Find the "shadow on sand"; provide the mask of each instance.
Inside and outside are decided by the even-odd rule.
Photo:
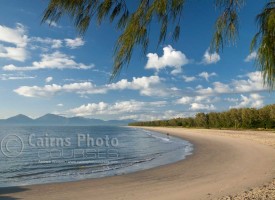
[[[21,198],[16,198],[9,195],[10,194],[21,192],[28,190],[29,189],[22,187],[18,187],[19,186],[15,187],[6,187],[0,188],[0,200],[16,200]]]

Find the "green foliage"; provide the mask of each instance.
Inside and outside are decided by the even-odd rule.
[[[149,38],[150,26],[153,19],[156,19],[160,25],[159,44],[165,41],[169,25],[175,26],[174,27],[172,39],[177,40],[180,34],[180,21],[183,7],[185,0],[140,0],[139,5],[135,11],[131,12],[128,9],[125,0],[72,0],[68,1],[60,0],[51,0],[45,12],[42,22],[47,20],[56,21],[60,19],[60,17],[66,14],[70,16],[74,22],[76,27],[80,34],[84,34],[88,27],[93,17],[97,20],[99,26],[105,18],[109,16],[110,23],[116,20],[118,29],[122,30],[122,33],[118,39],[115,46],[113,74],[112,78],[119,74],[122,67],[129,64],[135,46],[141,45],[144,53],[146,53],[149,42]]]
[[[197,128],[229,128],[240,129],[238,128],[251,129],[259,128],[268,129],[275,129],[275,104],[271,105],[268,105],[262,108],[258,109],[251,108],[231,109],[229,111],[217,113],[218,112],[204,113],[197,113],[194,118],[188,117],[190,118],[177,118],[168,120],[160,121],[139,122],[131,123],[128,125],[135,126],[179,126],[188,128],[192,127]]]
[[[213,52],[218,52],[228,43],[230,43],[235,44],[237,36],[238,36],[238,28],[239,20],[238,13],[240,9],[244,3],[244,0],[216,0],[216,7],[217,7],[222,10],[221,14],[216,21],[215,26],[215,33],[214,33],[212,41],[210,50]]]
[[[197,113],[194,120],[195,122],[196,127],[201,127],[208,128],[209,126],[209,116],[207,114],[203,113]]]
[[[181,28],[180,25],[185,0],[140,0],[137,8],[133,10],[129,10],[127,6],[126,0],[50,0],[41,22],[48,20],[53,21],[57,21],[65,14],[71,18],[80,34],[84,34],[88,28],[92,19],[95,19],[99,25],[108,17],[110,22],[115,23],[117,28],[122,31],[115,45],[113,71],[112,78],[116,77],[124,66],[128,66],[134,50],[135,46],[141,46],[144,54],[146,53],[149,42],[150,26],[155,19],[160,26],[160,32],[158,42],[160,44],[166,40],[168,30],[172,29],[171,34],[172,39],[179,40]],[[257,17],[257,21],[259,26],[259,31],[255,36],[251,44],[252,49],[256,48],[258,53],[257,64],[262,72],[265,83],[273,89],[275,85],[275,1],[269,0],[264,9]],[[245,0],[216,0],[215,5],[221,12],[215,24],[215,30],[209,50],[219,52],[226,44],[235,44],[238,35],[239,15],[240,10],[244,4]]]
[[[274,88],[275,86],[275,0],[268,2],[263,11],[256,17],[259,29],[257,33],[254,37],[251,44],[251,51],[258,47],[257,53],[257,57],[256,62],[261,71],[263,72],[264,82],[267,85],[271,87],[269,88]]]

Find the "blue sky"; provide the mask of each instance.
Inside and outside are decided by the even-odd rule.
[[[0,15],[0,81],[1,109],[0,118],[6,118],[21,113],[34,118],[49,113],[53,113],[68,116],[80,116],[103,119],[130,119],[141,120],[162,119],[176,117],[192,116],[198,112],[223,111],[233,107],[261,107],[275,102],[275,95],[262,86],[262,79],[254,64],[255,53],[249,54],[249,44],[256,31],[255,16],[262,10],[258,2],[247,1],[240,15],[240,34],[235,46],[226,47],[223,52],[210,55],[208,50],[213,32],[214,22],[219,12],[214,7],[212,1],[194,1],[186,3],[181,24],[182,28],[181,39],[176,43],[171,41],[170,33],[166,42],[157,48],[158,25],[154,23],[151,28],[151,42],[149,46],[147,55],[143,57],[138,48],[134,53],[129,67],[124,69],[116,80],[110,83],[109,79],[112,68],[114,43],[121,32],[114,29],[114,25],[105,22],[100,28],[93,22],[83,38],[79,37],[72,24],[66,17],[56,24],[49,25],[40,23],[47,1],[28,0],[30,1],[1,0]]]

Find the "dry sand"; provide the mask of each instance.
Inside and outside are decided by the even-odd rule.
[[[0,199],[33,199],[37,200],[64,199],[68,200],[72,199],[115,200],[135,200],[139,199],[146,200],[158,200],[177,199],[181,200],[216,199],[232,199],[232,195],[241,194],[234,199],[251,199],[244,196],[258,194],[254,199],[271,199],[275,192],[274,187],[274,182],[264,186],[262,185],[271,181],[275,176],[275,133],[267,132],[241,131],[233,131],[194,129],[170,128],[146,128],[153,130],[181,137],[189,141],[195,145],[195,152],[185,160],[176,163],[134,173],[125,175],[98,179],[92,179],[74,182],[48,184],[9,188],[4,188],[0,189]],[[263,198],[263,195],[268,195]]]

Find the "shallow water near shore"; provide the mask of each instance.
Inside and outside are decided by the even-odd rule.
[[[0,132],[1,148],[0,159],[0,187],[15,186],[60,182],[74,181],[92,178],[97,178],[124,174],[147,169],[167,164],[176,162],[185,158],[193,152],[193,145],[187,141],[175,137],[141,129],[129,127],[96,126],[88,127],[83,126],[67,127],[30,127],[1,127]]]

